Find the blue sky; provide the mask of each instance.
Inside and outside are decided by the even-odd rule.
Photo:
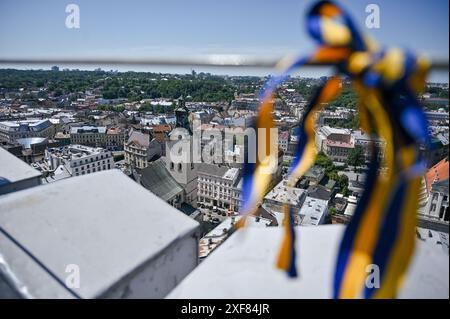
[[[305,32],[305,11],[314,2],[309,0],[262,1],[252,0],[224,0],[220,1],[204,0],[52,0],[0,0],[0,57],[80,57],[84,56],[113,57],[141,57],[152,56],[179,57],[202,54],[248,54],[263,57],[277,57],[285,54],[311,51],[315,45]],[[388,46],[396,45],[427,53],[434,57],[448,58],[449,36],[448,0],[341,0],[342,4],[351,12],[361,28],[373,35],[380,44]],[[371,3],[379,4],[381,11],[381,28],[369,30],[363,27],[367,14],[364,9]],[[70,2],[80,6],[80,29],[67,29],[65,25],[66,15],[65,8]],[[242,73],[246,70],[220,70],[226,73]],[[183,72],[188,70],[173,70]]]

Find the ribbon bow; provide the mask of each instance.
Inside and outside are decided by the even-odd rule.
[[[396,48],[379,50],[373,41],[360,33],[345,10],[331,1],[320,1],[310,9],[307,18],[307,26],[310,35],[319,45],[312,54],[282,61],[279,66],[282,70],[278,76],[270,78],[261,90],[259,113],[256,120],[258,147],[265,146],[265,150],[255,163],[246,163],[244,167],[243,200],[240,213],[244,215],[254,214],[258,205],[262,201],[271,181],[270,164],[277,152],[268,131],[275,126],[272,117],[274,94],[279,84],[283,82],[290,73],[307,63],[333,65],[337,72],[320,86],[306,108],[299,125],[299,138],[296,152],[287,176],[288,186],[294,186],[310,167],[314,164],[317,152],[314,141],[315,114],[340,94],[343,76],[351,79],[359,100],[358,107],[361,129],[372,136],[371,162],[365,183],[365,189],[341,241],[335,269],[334,298],[391,298],[395,297],[412,256],[415,242],[415,231],[420,185],[420,177],[426,168],[420,153],[420,145],[429,143],[426,117],[416,97],[425,87],[426,77],[430,64],[427,59]],[[280,250],[277,266],[287,272],[290,277],[297,277],[295,238],[295,212],[285,204],[285,233]],[[367,274],[366,270],[368,265],[377,265],[381,279],[379,287],[365,286]],[[386,143],[383,157],[373,140],[381,137]]]

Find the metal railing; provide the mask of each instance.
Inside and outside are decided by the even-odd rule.
[[[250,56],[232,54],[234,55],[207,55],[199,57],[185,58],[117,58],[0,58],[0,65],[93,65],[98,66],[102,65],[119,66],[179,66],[202,67],[221,67],[228,68],[233,67],[274,69],[280,59],[267,59]],[[449,60],[438,59],[432,59],[432,70],[449,70]],[[305,66],[329,66],[329,64],[317,63],[309,63]]]

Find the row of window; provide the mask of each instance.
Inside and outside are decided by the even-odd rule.
[[[183,164],[179,163],[177,165],[177,170],[180,172],[182,172],[182,165]],[[172,172],[175,168],[175,163],[171,162],[170,165],[170,170],[172,170]],[[191,169],[194,169],[194,163],[191,163],[190,166]]]
[[[199,189],[209,190],[213,190],[221,192],[230,193],[230,188],[216,187],[209,185],[207,185],[199,183],[198,186]]]
[[[218,181],[213,179],[210,179],[205,177],[199,176],[198,179],[201,182],[212,183],[217,185],[221,185],[225,187],[232,187],[230,183],[226,183],[222,181]]]
[[[75,171],[75,176],[83,175],[91,173],[91,171],[90,169],[84,170],[84,167],[81,168],[83,169],[79,172],[77,167]],[[99,168],[94,168],[93,167],[92,172],[93,173],[96,172],[102,171],[101,167],[97,167]],[[107,169],[111,169],[111,167],[108,163]],[[103,170],[106,170],[106,166],[103,166]]]
[[[93,165],[92,169],[94,173],[96,170],[98,171],[102,170],[101,169],[100,163],[98,163],[98,167],[97,168]],[[76,173],[81,171],[82,172],[86,171],[84,166],[82,166],[80,171],[78,167],[74,169]],[[111,169],[111,164],[107,164],[109,165],[103,165],[103,170],[107,170],[106,169],[107,166],[107,169]],[[87,165],[86,170],[89,174],[90,173],[90,169],[89,165]]]
[[[242,196],[241,195],[240,193],[231,193],[224,194],[226,193],[211,192],[213,191],[198,190],[198,194],[211,197],[218,197],[219,195],[225,199],[229,200],[232,199],[238,199]]]
[[[73,162],[73,167],[80,166],[84,164],[92,163],[94,162],[94,158],[93,157],[89,159],[80,160],[79,162]],[[106,155],[105,156],[101,155],[100,158],[97,155],[95,158],[95,162],[102,160],[102,164],[105,164],[105,160],[110,160],[110,157]]]

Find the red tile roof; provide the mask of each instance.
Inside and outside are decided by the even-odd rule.
[[[449,163],[448,158],[445,158],[438,163],[432,167],[430,168],[426,174],[426,178],[427,190],[430,191],[432,184],[436,182],[443,181],[449,179]]]

